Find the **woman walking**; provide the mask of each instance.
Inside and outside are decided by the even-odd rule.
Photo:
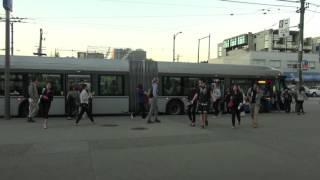
[[[189,93],[188,98],[188,104],[187,108],[188,108],[187,110],[189,119],[191,122],[191,126],[194,127],[195,127],[196,116],[196,112],[197,100],[192,101],[193,99],[193,98],[197,92],[196,85],[193,87],[192,87]]]
[[[76,90],[76,88],[73,84],[70,89],[67,95],[67,102],[68,114],[68,118],[66,119],[71,120],[73,117],[77,117],[79,107],[80,103],[80,94],[78,90]]]
[[[89,111],[89,100],[90,96],[88,92],[87,86],[86,84],[82,84],[82,90],[80,96],[80,104],[81,110],[75,124],[78,125],[78,124],[82,117],[84,113],[85,111],[93,124],[94,122],[90,109]]]
[[[233,90],[231,94],[231,99],[229,100],[233,102],[230,103],[230,106],[232,114],[232,128],[235,128],[235,118],[237,115],[238,125],[240,125],[241,120],[240,113],[242,108],[243,96],[242,92],[241,91],[239,86],[234,85]]]
[[[43,123],[43,128],[46,129],[49,127],[47,126],[48,120],[48,115],[53,97],[52,86],[50,82],[49,81],[46,85],[46,88],[43,89],[40,101],[41,110],[42,117],[44,118]]]

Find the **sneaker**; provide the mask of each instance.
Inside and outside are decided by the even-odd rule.
[[[72,118],[71,117],[67,117],[67,120],[72,120]]]
[[[160,123],[161,121],[158,119],[155,120],[156,123]]]
[[[201,128],[204,129],[205,127],[206,126],[202,125]]]
[[[232,126],[232,129],[235,129],[235,126]]]
[[[153,121],[149,120],[148,119],[147,123],[150,124],[155,123]]]
[[[191,125],[191,127],[195,127],[195,123],[191,123],[190,127]]]

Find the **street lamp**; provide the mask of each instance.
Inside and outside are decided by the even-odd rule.
[[[173,35],[173,62],[175,62],[175,40],[178,35],[182,33],[181,31],[176,33]]]
[[[198,65],[200,63],[199,59],[200,55],[200,41],[207,38],[209,39],[208,50],[208,61],[209,63],[210,55],[210,51],[211,45],[210,47],[211,43],[211,34],[209,34],[209,35],[198,39],[198,60],[197,58]]]

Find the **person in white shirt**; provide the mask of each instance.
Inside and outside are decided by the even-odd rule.
[[[217,117],[219,114],[220,103],[221,93],[220,88],[218,87],[216,83],[213,83],[212,86],[212,91],[211,96],[213,105],[214,113]]]
[[[85,84],[82,85],[82,90],[80,94],[80,104],[81,110],[78,117],[76,121],[76,125],[78,124],[82,117],[84,113],[85,112],[86,112],[88,116],[92,123],[94,123],[94,120],[91,113],[89,109],[89,100],[90,96],[88,92],[87,85]]]

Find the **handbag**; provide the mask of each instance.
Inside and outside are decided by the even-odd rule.
[[[231,99],[228,103],[228,108],[232,108],[234,105],[233,99],[232,101]]]

